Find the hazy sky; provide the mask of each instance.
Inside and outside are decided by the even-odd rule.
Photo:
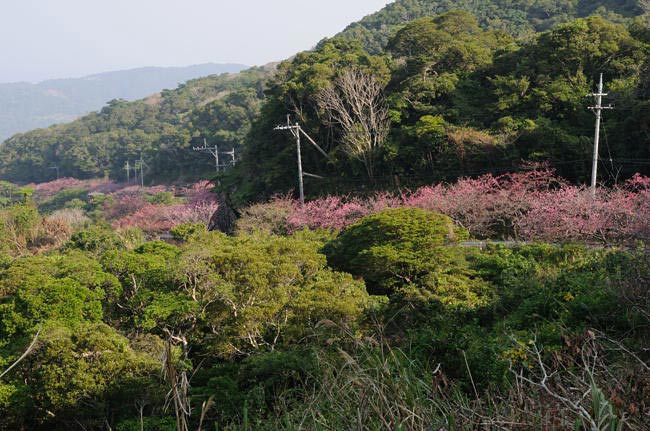
[[[227,62],[257,65],[285,58],[301,50],[309,49],[324,37],[332,36],[351,22],[379,9],[391,1],[385,0],[93,0],[0,0],[0,82],[37,81],[52,78],[73,77],[106,71],[145,66],[181,66],[209,62]]]

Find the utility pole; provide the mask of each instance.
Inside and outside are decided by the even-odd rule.
[[[231,160],[230,165],[233,167],[237,166],[236,165],[235,150],[233,146],[233,149],[230,151],[225,151],[224,154],[231,156]]]
[[[212,148],[207,146],[207,142],[205,138],[204,139],[204,143],[203,147],[193,147],[194,152],[195,151],[202,152],[206,152],[210,154],[214,157],[215,161],[215,168],[218,173],[219,171],[221,166],[219,160],[219,150],[217,144]],[[233,161],[234,159],[234,148],[233,150]]]
[[[137,185],[138,179],[138,174],[139,172],[140,180],[140,184],[142,188],[144,182],[142,176],[142,172],[141,168],[142,168],[141,160],[137,159],[139,160],[135,160],[134,164],[135,180]]]
[[[595,97],[596,105],[588,108],[596,114],[596,119],[593,156],[592,163],[591,191],[592,197],[596,197],[597,172],[599,152],[600,129],[602,114],[602,110],[613,109],[612,105],[602,106],[602,97],[608,95],[607,93],[603,93],[603,75],[601,72],[600,76],[597,93],[593,93],[588,96]]]
[[[125,165],[124,169],[126,170],[127,178],[127,184],[131,183],[130,182],[130,171],[131,169],[129,160],[127,160],[125,164]]]
[[[330,158],[328,154],[301,128],[300,124],[296,122],[295,125],[291,125],[289,115],[287,115],[287,124],[283,126],[278,126],[273,129],[277,131],[282,130],[289,130],[296,139],[297,160],[298,166],[299,195],[301,204],[303,206],[305,201],[304,186],[304,176],[322,179],[320,176],[303,172],[301,152],[301,135],[304,135],[315,148],[328,159]]]
[[[143,169],[146,164],[141,153],[140,158],[140,159],[135,161],[134,172],[135,170],[136,176],[136,184],[137,182],[137,175],[139,169],[140,179],[140,184],[142,189],[144,186],[144,174]]]

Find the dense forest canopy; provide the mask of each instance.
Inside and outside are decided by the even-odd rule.
[[[453,11],[442,15],[413,20],[395,33],[388,42],[386,52],[379,55],[367,54],[358,42],[339,39],[323,41],[315,51],[301,54],[280,66],[281,72],[270,81],[265,102],[248,138],[242,163],[226,177],[244,201],[287,191],[294,186],[294,155],[288,136],[272,132],[273,125],[282,123],[286,114],[291,113],[330,154],[330,161],[308,148],[304,152],[305,170],[327,177],[324,181],[308,180],[310,186],[321,190],[390,187],[397,177],[401,184],[417,184],[483,173],[512,171],[523,161],[550,163],[572,181],[583,182],[588,178],[595,116],[586,108],[594,102],[585,96],[593,92],[599,73],[603,72],[607,83],[608,102],[617,107],[605,115],[605,144],[602,155],[607,154],[604,181],[612,182],[646,169],[642,162],[650,160],[649,103],[646,95],[650,46],[647,42],[647,24],[640,19],[628,28],[594,16],[559,25],[528,40],[517,40],[499,31],[483,30],[473,16],[464,11]],[[363,69],[385,83],[384,95],[391,121],[390,135],[375,152],[376,176],[369,179],[360,164],[343,151],[344,130],[332,122],[318,102],[318,97],[345,69]]]
[[[627,18],[633,17],[649,11],[648,5],[641,1],[633,0],[496,0],[485,1],[464,0],[397,0],[379,11],[347,27],[339,36],[362,41],[365,49],[372,53],[378,53],[383,50],[394,33],[403,25],[415,19],[441,14],[453,10],[465,10],[476,16],[481,27],[492,30],[500,30],[519,38],[530,38],[537,32],[548,30],[558,24],[577,18],[597,14],[615,22],[622,22]]]

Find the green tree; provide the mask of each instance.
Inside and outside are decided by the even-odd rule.
[[[182,289],[200,306],[202,323],[207,331],[215,353],[221,356],[242,355],[271,350],[297,342],[312,330],[315,325],[323,319],[353,325],[368,304],[368,298],[362,283],[354,280],[347,274],[335,272],[326,267],[326,257],[318,252],[322,244],[318,241],[308,240],[298,237],[283,237],[259,234],[230,237],[217,233],[208,233],[194,239],[186,245],[180,258],[179,272]]]

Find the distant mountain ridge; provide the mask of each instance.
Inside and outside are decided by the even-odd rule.
[[[101,73],[78,78],[48,80],[34,84],[25,82],[0,84],[0,142],[15,134],[72,120],[89,112],[98,110],[109,101],[114,99],[137,100],[167,88],[176,88],[179,84],[192,79],[215,74],[239,72],[248,66],[237,64],[223,64],[207,63],[183,67],[147,67]]]

